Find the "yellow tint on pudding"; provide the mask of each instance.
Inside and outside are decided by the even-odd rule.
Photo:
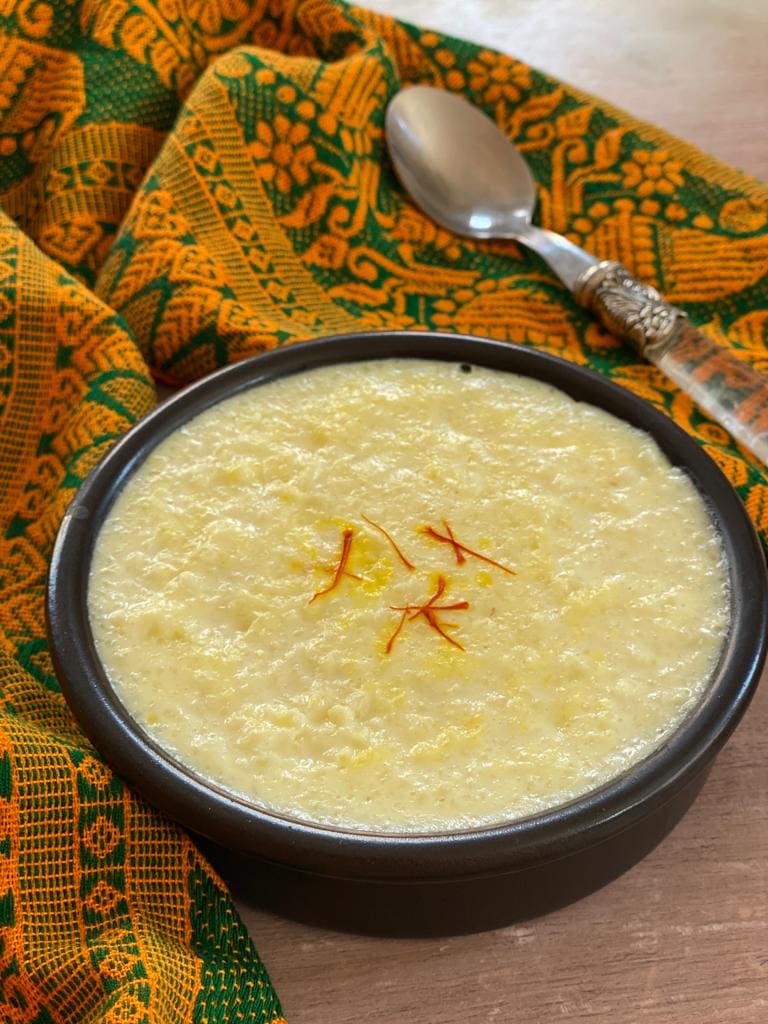
[[[363,829],[417,832],[482,826],[553,808],[614,778],[657,748],[704,693],[728,626],[727,578],[721,547],[705,506],[685,474],[670,465],[646,434],[543,383],[511,374],[435,361],[402,359],[327,367],[253,388],[206,411],[160,444],[126,484],[100,532],[92,565],[88,604],[97,648],[120,699],[160,744],[193,770],[253,802],[302,819]]]

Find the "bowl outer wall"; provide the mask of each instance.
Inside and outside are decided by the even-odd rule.
[[[520,870],[602,842],[639,823],[706,768],[738,722],[754,692],[766,654],[768,591],[763,551],[741,501],[718,467],[683,430],[640,398],[588,370],[532,349],[460,335],[386,331],[332,337],[293,345],[221,369],[167,400],[126,434],[91,473],[70,505],[57,538],[49,574],[47,609],[49,637],[55,671],[74,714],[97,749],[138,792],[176,821],[228,848],[303,870],[337,877],[418,880],[476,877]],[[403,835],[357,832],[315,825],[262,810],[198,776],[171,758],[138,726],[116,696],[96,654],[88,618],[87,591],[91,558],[98,532],[118,492],[135,469],[164,437],[217,401],[277,378],[323,365],[389,357],[419,357],[469,363],[530,376],[553,385],[577,399],[599,407],[650,433],[671,463],[684,469],[704,498],[721,536],[730,574],[731,624],[710,689],[691,715],[655,753],[612,782],[552,811],[493,827],[462,832]]]

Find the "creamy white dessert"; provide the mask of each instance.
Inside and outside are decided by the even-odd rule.
[[[562,804],[614,778],[657,748],[703,695],[728,626],[727,574],[721,547],[706,507],[686,475],[670,465],[647,435],[540,382],[511,374],[416,359],[375,361],[323,368],[253,388],[206,411],[161,443],[126,484],[100,532],[92,567],[88,604],[98,652],[123,703],[161,745],[193,770],[257,804],[301,819],[362,829],[407,832],[461,829],[507,821]]]

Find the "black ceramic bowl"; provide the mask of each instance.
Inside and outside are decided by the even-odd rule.
[[[193,385],[158,408],[121,440],[88,478],[67,513],[56,543],[49,579],[48,626],[54,665],[69,703],[93,743],[131,785],[157,807],[211,843],[206,846],[225,875],[232,869],[259,902],[279,912],[335,927],[384,934],[438,934],[492,928],[544,912],[583,896],[621,873],[647,853],[672,828],[694,799],[714,758],[746,708],[756,686],[765,655],[767,604],[763,553],[739,498],[716,466],[684,432],[642,400],[584,369],[529,349],[455,335],[390,332],[337,337],[291,347],[228,367]],[[708,690],[695,710],[654,754],[611,783],[565,806],[504,825],[454,833],[419,835],[370,834],[312,825],[260,809],[190,771],[170,757],[144,732],[118,700],[96,655],[86,604],[90,564],[98,532],[120,488],[157,443],[195,415],[224,398],[280,377],[329,363],[406,356],[471,363],[535,377],[649,432],[673,464],[684,468],[704,498],[723,543],[730,571],[731,618],[728,636]]]

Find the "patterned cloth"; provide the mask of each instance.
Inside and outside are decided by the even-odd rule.
[[[43,608],[47,563],[61,516],[83,478],[110,445],[156,401],[150,373],[165,381],[188,381],[234,359],[319,335],[368,328],[435,328],[469,332],[537,346],[598,370],[664,409],[696,437],[729,475],[766,539],[768,491],[762,470],[658,373],[589,319],[543,264],[511,243],[463,241],[434,226],[407,203],[385,158],[382,127],[386,102],[402,82],[428,82],[463,94],[486,110],[524,149],[540,186],[539,220],[603,257],[618,259],[687,310],[694,322],[762,370],[768,371],[768,205],[763,187],[679,142],[504,56],[327,0],[1,0],[0,9],[0,540],[0,1019],[9,1024],[274,1021],[282,1012],[268,978],[220,883],[186,836],[129,793],[83,738],[60,694],[46,648]]]

